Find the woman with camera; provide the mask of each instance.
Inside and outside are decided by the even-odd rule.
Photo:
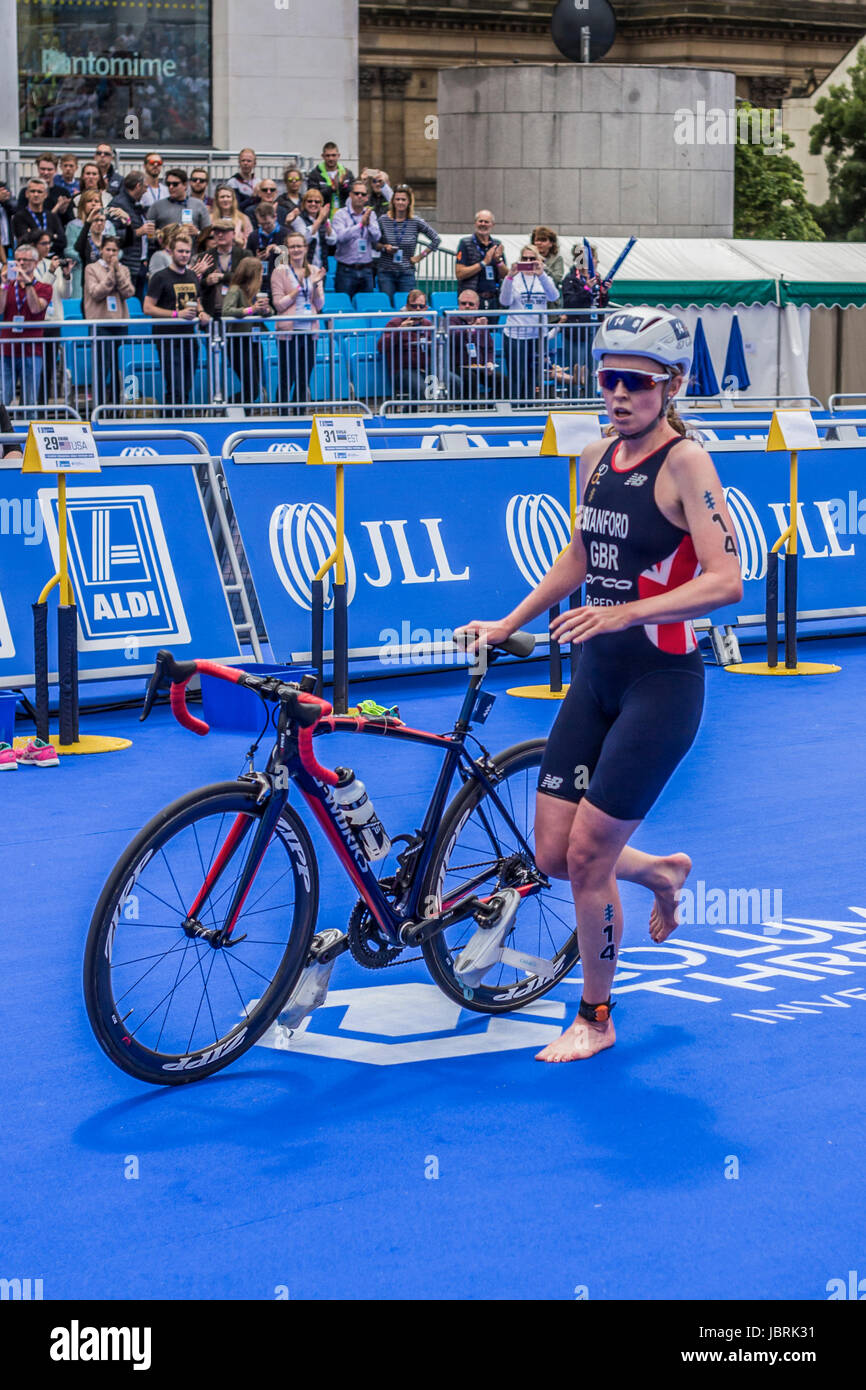
[[[241,259],[232,275],[228,292],[222,303],[221,317],[226,326],[226,345],[228,364],[240,382],[240,402],[247,407],[258,398],[261,382],[261,346],[257,338],[260,331],[260,319],[274,315],[268,294],[262,291],[263,262],[256,256],[249,255]],[[239,399],[234,392],[231,399]]]
[[[509,310],[505,322],[503,339],[511,402],[533,403],[542,378],[547,346],[548,309],[559,297],[557,287],[544,269],[542,258],[534,245],[527,244],[521,249],[520,258],[509,270],[500,288],[500,305]]]
[[[125,321],[129,319],[127,300],[133,296],[135,288],[129,270],[120,262],[117,237],[104,236],[101,243],[99,257],[85,267],[82,312],[85,319],[98,321],[99,327],[95,330],[98,364],[97,389],[105,403],[114,404],[121,400],[119,362],[120,341],[126,334]]]
[[[323,311],[325,302],[324,283],[326,272],[323,266],[314,266],[309,256],[307,240],[301,232],[290,232],[285,239],[287,261],[274,267],[271,290],[278,318],[277,329],[279,348],[279,399],[281,406],[287,410],[292,387],[296,406],[305,406],[309,399],[310,381],[315,363],[316,347],[319,331],[318,317]]]

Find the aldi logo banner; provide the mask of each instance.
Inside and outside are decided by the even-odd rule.
[[[186,644],[191,638],[153,487],[145,484],[133,486],[93,486],[67,489],[67,504],[70,574],[79,607],[80,647],[82,651],[115,648],[132,639],[139,645],[158,647],[170,642]],[[58,563],[57,489],[40,489],[39,496],[54,562]]]
[[[15,647],[5,608],[3,603],[2,594],[0,594],[0,658],[12,658],[15,654]]]

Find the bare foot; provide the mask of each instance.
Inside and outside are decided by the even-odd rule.
[[[658,859],[658,878],[645,884],[655,893],[655,904],[650,915],[649,932],[652,939],[657,942],[663,942],[678,926],[675,915],[681,889],[692,867],[692,861],[686,853],[678,853]]]
[[[546,1046],[534,1059],[549,1062],[563,1062],[586,1059],[614,1045],[616,1038],[612,1018],[603,1023],[592,1023],[579,1015],[570,1027],[564,1031],[560,1037]]]

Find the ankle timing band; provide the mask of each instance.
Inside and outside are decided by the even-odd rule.
[[[616,1004],[611,1004],[610,995],[607,1001],[595,1005],[589,1004],[581,997],[578,1013],[581,1017],[592,1022],[606,1022],[610,1017],[611,1011]]]

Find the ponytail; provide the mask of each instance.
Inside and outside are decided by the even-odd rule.
[[[675,403],[672,401],[668,406],[665,417],[668,424],[680,435],[684,437],[688,437],[688,431],[686,426],[679,415]]]

